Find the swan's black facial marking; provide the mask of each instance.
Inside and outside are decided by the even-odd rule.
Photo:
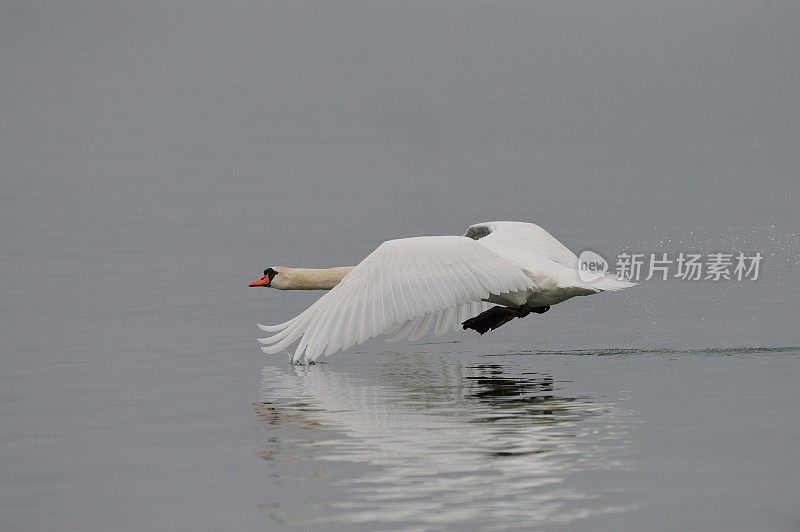
[[[251,287],[270,287],[273,279],[277,276],[278,272],[271,268],[264,269],[264,274],[262,278],[253,281],[248,285]]]

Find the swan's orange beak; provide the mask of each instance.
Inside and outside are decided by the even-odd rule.
[[[250,288],[251,287],[255,287],[260,286],[269,287],[270,285],[270,280],[269,275],[266,275],[261,278],[253,281],[249,283]]]

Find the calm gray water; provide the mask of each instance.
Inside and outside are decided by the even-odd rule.
[[[310,3],[71,3],[7,2],[0,6],[0,302],[0,529],[13,530],[264,530],[291,524],[335,529],[796,530],[800,525],[800,312],[796,276],[800,263],[800,100],[800,7],[795,3],[548,4]],[[620,253],[761,253],[764,258],[758,281],[650,281],[623,292],[575,299],[486,335],[455,333],[414,344],[387,344],[377,339],[304,368],[258,351],[256,322],[278,324],[306,308],[319,294],[246,288],[268,266],[335,266],[355,264],[385,239],[426,234],[462,234],[467,225],[497,218],[538,222],[577,253],[588,248],[611,258]]]

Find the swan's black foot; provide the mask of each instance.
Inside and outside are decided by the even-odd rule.
[[[490,330],[496,329],[514,318],[522,318],[533,312],[541,314],[549,310],[550,306],[538,307],[531,307],[524,305],[519,307],[514,307],[496,306],[462,323],[463,329],[474,329],[481,335]]]

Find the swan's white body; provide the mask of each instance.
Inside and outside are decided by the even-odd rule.
[[[347,348],[378,335],[392,333],[388,341],[409,337],[412,341],[421,337],[433,326],[437,336],[451,329],[457,329],[462,322],[488,309],[494,305],[542,307],[557,304],[575,296],[631,287],[635,284],[608,275],[587,283],[579,278],[578,257],[546,231],[535,224],[516,222],[490,222],[471,226],[464,236],[432,236],[391,240],[383,243],[345,276],[342,281],[297,317],[276,326],[258,325],[262,330],[276,334],[258,341],[267,345],[261,348],[265,353],[277,353],[300,339],[292,359],[297,362],[302,356],[307,361]]]

